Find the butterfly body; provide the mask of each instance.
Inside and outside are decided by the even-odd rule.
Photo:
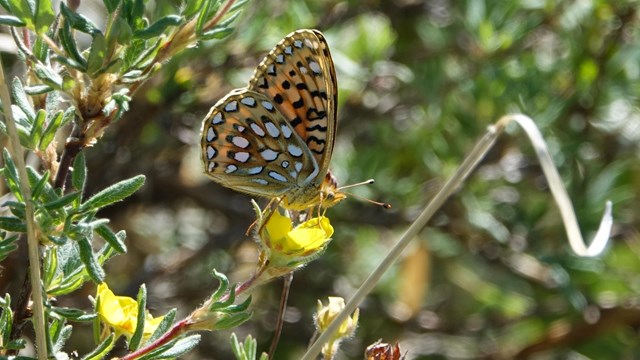
[[[252,195],[270,198],[280,198],[282,207],[293,210],[303,210],[315,206],[330,207],[346,197],[339,191],[335,179],[328,169],[334,144],[336,123],[337,89],[335,70],[326,41],[321,33],[315,30],[300,30],[286,36],[265,58],[258,67],[247,87],[233,90],[213,106],[203,123],[202,132],[202,157],[206,173],[223,186]]]

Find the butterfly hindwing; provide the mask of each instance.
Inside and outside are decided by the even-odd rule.
[[[288,35],[268,54],[258,67],[249,85],[249,89],[262,93],[272,100],[280,112],[304,142],[315,158],[320,168],[319,176],[316,180],[321,182],[328,169],[333,149],[336,127],[337,85],[334,65],[324,36],[318,30],[299,30]]]
[[[206,173],[225,186],[257,196],[274,197],[285,195],[297,186],[303,186],[319,172],[318,166],[310,150],[275,106],[274,102],[262,94],[244,88],[232,91],[213,107],[203,122],[202,135],[202,153]]]

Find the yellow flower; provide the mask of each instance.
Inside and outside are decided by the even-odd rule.
[[[356,309],[353,314],[345,320],[322,348],[323,359],[333,359],[341,341],[345,338],[352,336],[356,330],[359,317],[359,309]],[[344,299],[340,297],[328,297],[329,303],[325,307],[319,299],[318,302],[318,308],[315,317],[316,327],[319,332],[324,332],[332,322],[345,307]]]
[[[262,238],[267,242],[267,246],[274,252],[288,256],[301,257],[305,257],[324,249],[334,232],[328,218],[323,216],[310,219],[293,228],[291,219],[282,215],[276,211],[271,215],[263,229],[262,234]]]
[[[132,336],[137,326],[138,306],[137,301],[132,298],[123,296],[116,296],[108,287],[104,282],[98,285],[97,292],[97,312],[102,322],[115,330],[117,336],[124,335],[128,338]],[[164,317],[155,318],[147,311],[145,317],[145,322],[143,338],[151,336]]]
[[[319,299],[318,302],[318,308],[315,317],[318,330],[321,332],[325,331],[329,325],[345,307],[345,303],[343,297],[328,297],[329,303],[325,307]],[[342,338],[351,336],[356,329],[359,316],[359,309],[356,309],[351,317],[348,317],[341,325],[335,335],[336,338]]]

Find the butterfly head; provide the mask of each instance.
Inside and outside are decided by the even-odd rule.
[[[331,207],[346,198],[346,194],[340,191],[338,187],[337,181],[333,175],[330,171],[328,171],[321,185],[320,190],[320,206],[326,208]]]

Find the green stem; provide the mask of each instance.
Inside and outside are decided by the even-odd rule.
[[[25,202],[25,213],[27,229],[27,238],[31,287],[32,291],[34,325],[38,359],[43,360],[48,358],[45,333],[45,324],[43,298],[40,269],[39,243],[35,233],[34,213],[31,192],[28,182],[23,149],[20,144],[14,120],[12,116],[11,107],[11,101],[7,83],[5,77],[3,68],[0,61],[0,96],[3,105],[6,125],[9,138],[9,150],[18,170],[20,178],[19,184],[21,192]]]

